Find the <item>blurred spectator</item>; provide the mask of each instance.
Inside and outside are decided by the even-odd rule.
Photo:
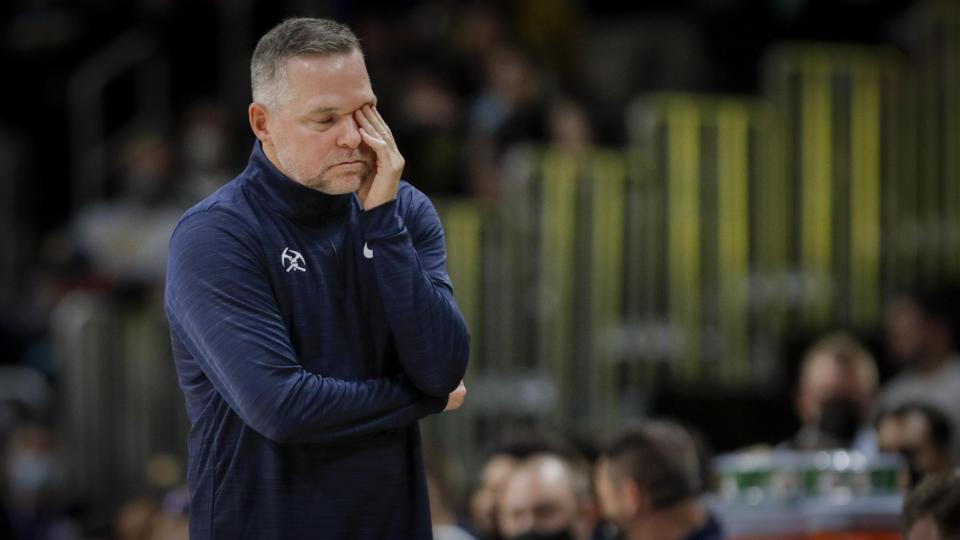
[[[182,166],[182,186],[179,203],[186,209],[213,192],[232,178],[232,174],[228,172],[225,163],[228,143],[225,113],[221,104],[214,102],[201,102],[194,105],[187,113],[180,144],[180,154]]]
[[[946,415],[932,407],[921,403],[907,403],[889,412],[881,414],[877,424],[877,440],[879,449],[884,452],[901,453],[905,458],[909,468],[911,485],[915,485],[926,476],[952,470],[955,462],[950,452],[953,434],[950,422]]]
[[[188,520],[189,504],[189,495],[186,487],[182,486],[164,495],[161,505],[161,510],[156,519],[153,533],[149,540],[189,540],[189,524]]]
[[[49,419],[53,412],[53,388],[38,370],[29,367],[19,366],[0,366],[0,441],[7,440],[7,436],[12,432],[22,418],[39,419]]]
[[[602,449],[595,473],[597,492],[603,515],[618,526],[626,540],[650,539],[667,540],[712,540],[725,538],[720,526],[700,499],[702,472],[694,441],[681,426],[665,421],[645,421],[615,438]]]
[[[852,448],[871,455],[876,453],[875,432],[866,420],[878,385],[878,374],[875,360],[865,347],[850,335],[838,333],[827,336],[818,341],[806,352],[800,370],[795,400],[796,411],[802,425],[800,430],[783,445],[794,450],[813,450],[839,448]]]
[[[898,298],[887,309],[885,324],[889,350],[893,358],[903,366],[903,371],[881,388],[877,404],[877,411],[891,411],[908,402],[925,403],[947,414],[950,418],[953,432],[960,432],[960,358],[957,353],[956,332],[956,311],[959,304],[957,291],[950,289],[939,289],[931,292]],[[951,448],[955,459],[960,457],[960,441],[954,440]]]
[[[160,511],[160,504],[150,496],[129,501],[123,505],[118,512],[114,524],[114,532],[116,540],[143,540],[152,538],[157,517]]]
[[[956,473],[948,473],[928,477],[906,498],[901,519],[904,540],[950,540],[960,538],[960,476]]]
[[[432,527],[434,540],[477,540],[463,527],[464,521],[460,513],[457,498],[454,494],[460,491],[455,488],[457,475],[455,468],[451,468],[443,453],[431,445],[425,443],[423,452]]]
[[[12,433],[3,456],[4,496],[0,510],[0,537],[16,540],[69,540],[81,538],[74,522],[66,517],[64,485],[66,470],[62,457],[60,442],[52,431],[40,425],[27,423],[19,425]]]
[[[478,477],[478,483],[469,501],[469,511],[470,523],[477,535],[484,540],[496,540],[502,538],[497,524],[498,506],[504,486],[515,468],[523,461],[532,456],[539,454],[551,454],[577,460],[580,454],[563,437],[526,426],[520,430],[506,432],[496,450],[485,462]]]
[[[540,72],[526,54],[514,46],[503,44],[490,51],[485,58],[486,79],[483,87],[470,106],[468,113],[469,137],[470,182],[473,194],[480,197],[499,198],[501,190],[498,163],[505,150],[516,143],[548,140],[548,105],[545,99],[545,85]]]
[[[543,540],[550,539],[589,540],[597,523],[597,513],[591,490],[589,468],[585,461],[572,459],[549,453],[534,454],[517,464],[504,484],[498,503],[498,527],[503,537],[512,540]]]
[[[121,154],[121,193],[115,200],[101,203],[80,212],[73,224],[73,235],[78,248],[85,256],[95,273],[114,281],[150,284],[157,283],[163,275],[166,265],[167,242],[184,209],[175,203],[175,195],[172,151],[164,139],[154,134],[144,133],[130,139],[125,145]]]
[[[470,500],[470,519],[473,526],[479,536],[484,539],[494,539],[501,538],[496,524],[497,504],[504,486],[519,461],[515,456],[505,452],[498,452],[489,458],[482,468],[479,477],[479,483]]]
[[[158,453],[151,456],[146,463],[146,494],[129,500],[120,507],[115,516],[113,526],[116,540],[176,540],[188,538],[188,525],[189,493],[184,485],[183,468],[180,459],[167,453]]]
[[[457,518],[451,503],[448,490],[444,484],[432,471],[427,470],[427,484],[434,540],[475,540],[475,537],[459,526]]]
[[[581,157],[592,144],[593,134],[589,119],[583,107],[574,99],[567,97],[560,97],[551,101],[548,112],[548,118],[549,142],[564,152]]]
[[[402,108],[393,128],[399,141],[403,144],[402,151],[419,157],[405,166],[404,176],[420,189],[428,193],[444,193],[449,194],[463,191],[464,185],[462,114],[460,100],[443,80],[439,68],[425,66],[411,70],[399,102]]]

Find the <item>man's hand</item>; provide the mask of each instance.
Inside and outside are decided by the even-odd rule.
[[[457,388],[449,394],[448,401],[444,412],[452,411],[458,409],[464,402],[467,391],[464,383],[462,380]]]
[[[400,178],[405,164],[405,160],[399,151],[391,131],[376,109],[370,105],[366,105],[353,113],[363,141],[375,152],[376,162],[372,180],[368,180],[360,188],[358,193],[365,211],[395,199],[397,194]]]

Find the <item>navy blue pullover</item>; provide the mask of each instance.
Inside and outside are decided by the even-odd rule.
[[[396,200],[364,212],[354,194],[330,196],[300,185],[277,170],[256,143],[247,168],[235,179],[185,213],[171,237],[165,299],[178,377],[192,426],[188,443],[188,483],[191,495],[190,534],[192,539],[431,539],[430,517],[420,445],[419,418],[441,411],[467,369],[469,338],[446,272],[444,236],[436,211],[425,195],[403,181]]]

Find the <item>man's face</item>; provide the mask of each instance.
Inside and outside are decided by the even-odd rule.
[[[520,468],[507,480],[502,493],[498,510],[500,531],[505,538],[512,538],[531,531],[542,533],[550,533],[568,529],[576,529],[579,516],[579,506],[570,485],[566,472],[558,462],[549,462],[541,466]]]
[[[832,400],[848,400],[859,403],[864,410],[872,397],[873,390],[863,373],[858,373],[856,366],[839,366],[828,352],[820,352],[807,359],[809,366],[802,375],[801,385],[798,390],[798,413],[803,423],[814,424],[819,421],[824,404]]]
[[[496,505],[505,484],[517,464],[517,459],[505,454],[500,454],[492,457],[483,468],[480,477],[480,485],[472,497],[470,503],[471,518],[475,527],[483,534],[490,535],[496,530],[495,522],[496,518]]]
[[[375,153],[363,143],[353,113],[365,105],[377,103],[360,51],[355,50],[349,53],[326,56],[301,56],[288,59],[286,66],[286,79],[289,100],[267,112],[266,134],[261,136],[265,151],[287,176],[302,184],[327,194],[340,194],[354,192],[370,177],[375,168]]]
[[[626,507],[624,497],[612,477],[610,470],[610,465],[608,459],[601,459],[595,468],[594,483],[602,516],[621,527],[629,520],[629,513]]]
[[[939,531],[933,518],[928,516],[921,519],[916,522],[907,533],[905,540],[944,540]]]

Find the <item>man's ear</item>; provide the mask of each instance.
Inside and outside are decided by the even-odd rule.
[[[270,139],[268,123],[269,117],[269,112],[264,105],[254,102],[249,105],[248,110],[248,115],[251,128],[256,137],[262,142],[266,142]]]
[[[622,495],[624,499],[624,504],[632,517],[646,514],[650,511],[651,507],[649,498],[646,492],[639,487],[634,481],[625,481],[622,487]]]

